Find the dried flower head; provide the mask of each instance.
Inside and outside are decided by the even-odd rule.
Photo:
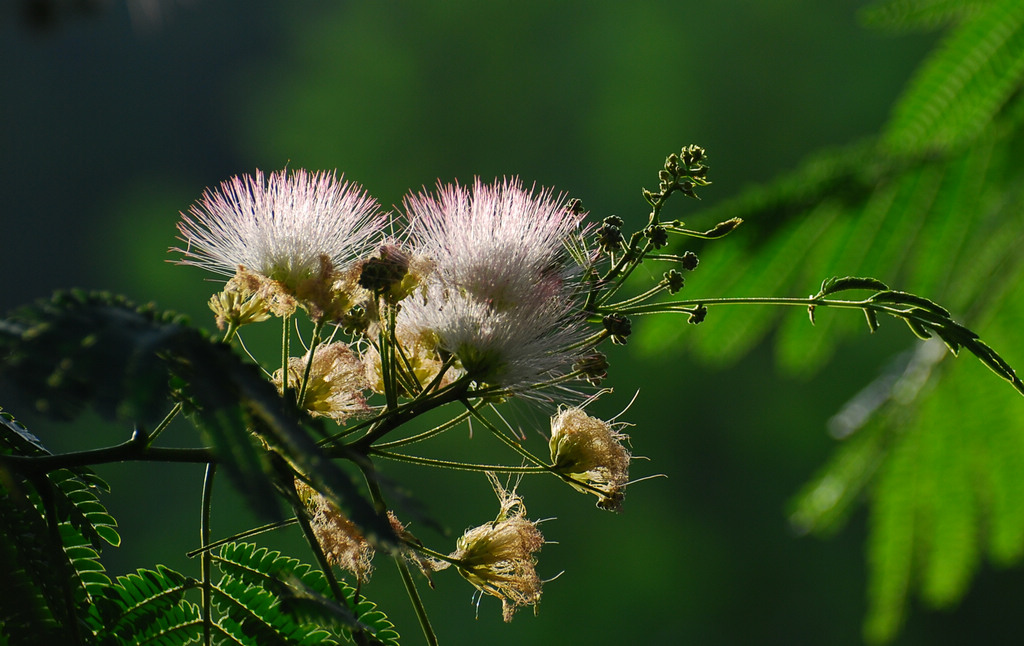
[[[265,176],[258,170],[254,176],[237,176],[225,182],[217,190],[207,190],[178,225],[181,240],[186,244],[185,249],[171,249],[185,255],[178,264],[198,266],[223,275],[234,275],[240,266],[264,278],[285,295],[296,297],[301,305],[311,304],[315,315],[331,308],[329,296],[337,279],[369,246],[385,225],[386,218],[380,214],[378,204],[357,185],[337,179],[333,173],[282,170]]]
[[[569,249],[581,232],[583,215],[568,208],[563,199],[546,190],[525,190],[516,178],[488,186],[477,180],[471,189],[457,185],[439,186],[437,197],[424,194],[408,197],[405,203],[410,219],[410,239],[416,252],[433,262],[433,271],[423,279],[421,291],[403,303],[403,320],[409,327],[432,332],[441,350],[456,356],[467,373],[477,381],[515,389],[527,386],[570,367],[579,352],[569,349],[584,336],[575,289],[580,268]]]
[[[398,343],[397,351],[401,354],[401,377],[397,383],[403,395],[412,396],[435,380],[439,373],[444,367],[444,362],[438,357],[436,337],[428,330],[416,330],[400,323],[395,333]],[[370,346],[363,355],[363,361],[368,389],[381,395],[385,392],[379,350],[374,346]],[[450,366],[437,386],[442,387],[450,384],[462,373]]]
[[[365,372],[361,361],[345,343],[330,343],[316,348],[313,357],[301,407],[314,416],[327,417],[341,423],[353,416],[369,411],[363,392],[366,387]],[[301,384],[309,359],[309,353],[301,357],[289,358],[288,373],[288,383],[292,385]],[[282,387],[282,370],[277,370],[272,379],[280,391]]]
[[[209,307],[213,311],[218,328],[223,329],[229,325],[237,327],[266,320],[270,318],[274,305],[262,293],[263,280],[258,276],[239,266],[237,273],[228,282],[222,291],[212,296],[209,302]]]
[[[588,415],[579,407],[561,409],[551,420],[551,437],[549,443],[552,464],[557,471],[569,477],[575,482],[574,486],[580,491],[592,493],[598,496],[597,507],[620,512],[627,478],[631,456],[623,443],[628,437],[614,429],[612,424]]]
[[[468,530],[457,540],[457,549],[449,556],[456,560],[459,573],[481,592],[497,597],[502,601],[504,621],[509,622],[518,607],[527,605],[536,606],[540,599],[542,583],[535,569],[536,561],[533,554],[541,549],[544,541],[536,522],[525,519],[525,508],[519,495],[503,487],[491,472],[488,476],[499,497],[501,509],[495,521]]]
[[[317,540],[323,550],[328,562],[350,572],[361,582],[368,581],[373,570],[372,560],[374,551],[357,527],[332,503],[319,493],[300,480],[295,480],[296,491],[303,502],[310,516],[310,523]]]
[[[435,572],[447,569],[451,564],[447,562],[421,554],[413,546],[422,547],[422,543],[410,532],[404,524],[400,522],[394,512],[389,510],[387,516],[391,526],[397,536],[404,545],[400,550],[401,556],[407,561],[415,565],[421,572],[427,580],[430,587],[434,588],[431,575]]]

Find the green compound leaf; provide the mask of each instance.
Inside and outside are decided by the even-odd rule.
[[[145,425],[162,418],[171,407],[172,388],[222,465],[252,508],[264,518],[276,520],[281,517],[276,481],[282,477],[279,461],[303,476],[342,509],[369,539],[386,546],[395,542],[390,525],[359,492],[350,474],[324,455],[310,435],[294,406],[289,407],[255,366],[243,362],[228,346],[213,342],[175,316],[136,306],[122,298],[108,295],[62,292],[50,299],[22,309],[0,323],[0,390],[59,419],[71,419],[90,406],[105,416]],[[100,523],[97,530],[113,541],[112,526]]]
[[[4,572],[4,592],[0,597],[0,642],[14,646],[47,643],[59,644],[74,643],[73,612],[68,603],[71,593],[69,586],[70,567],[61,545],[52,539],[50,530],[38,509],[22,490],[6,487],[6,478],[0,477],[0,571]]]
[[[70,420],[78,416],[85,407],[91,406],[105,417],[147,423],[158,421],[167,411],[167,373],[159,356],[160,351],[184,329],[174,314],[161,314],[150,308],[139,308],[122,298],[104,294],[87,294],[79,292],[58,292],[50,300],[20,309],[0,324],[0,393],[7,392],[20,401],[58,419]]]
[[[850,290],[862,290],[881,291],[890,289],[886,284],[874,278],[866,277],[833,277],[824,280],[817,296],[822,297],[843,291]]]
[[[861,12],[862,21],[870,27],[893,31],[932,30],[952,23],[956,23],[975,13],[990,3],[986,0],[879,0],[865,7]]]
[[[96,488],[94,484],[85,482],[74,472],[65,468],[48,473],[48,477],[59,490],[62,495],[56,498],[59,512],[67,515],[71,524],[87,538],[93,546],[99,549],[101,542],[117,547],[120,543],[120,536],[116,530],[117,522],[107,511],[94,492]]]
[[[181,646],[198,642],[202,637],[202,624],[201,611],[198,606],[183,600],[180,604],[171,607],[161,614],[156,616],[138,632],[132,635],[129,642],[120,641],[130,646]]]
[[[107,485],[86,469],[56,470],[45,475],[25,476],[9,464],[0,465],[0,519],[0,558],[3,562],[3,571],[9,574],[0,606],[0,619],[10,643],[39,643],[40,638],[49,643],[75,643],[88,638],[84,628],[95,599],[110,583],[99,557],[99,549],[106,544],[117,544],[119,540],[115,522],[96,497],[94,491]],[[8,415],[0,417],[0,453],[22,457],[50,455],[38,440]]]
[[[202,622],[198,607],[184,600],[185,591],[198,585],[196,581],[159,564],[155,570],[141,569],[134,573],[119,577],[115,583],[108,585],[94,596],[95,603],[88,618],[101,644],[183,644],[199,637],[202,631]]]
[[[398,635],[393,625],[375,605],[360,595],[357,600],[356,589],[341,582],[342,591],[346,598],[346,605],[342,606],[330,598],[330,587],[323,573],[296,559],[247,543],[230,543],[221,548],[214,560],[226,577],[219,585],[224,585],[229,579],[250,586],[257,587],[278,599],[281,611],[299,623],[331,629],[335,637],[344,641],[352,640],[352,630],[361,631],[361,636],[389,646],[397,646]]]
[[[946,149],[964,144],[982,133],[1019,88],[1024,74],[1024,4],[1016,0],[994,0],[976,11],[948,36],[919,72],[894,110],[885,137],[886,145],[902,152],[919,152],[930,149]]]
[[[1018,390],[1000,387],[977,361],[941,361],[947,355],[935,341],[919,344],[903,374],[885,375],[854,400],[859,410],[830,462],[802,490],[791,507],[790,519],[799,530],[821,535],[838,530],[853,510],[866,501],[869,508],[869,612],[864,633],[875,642],[894,639],[915,596],[930,606],[946,607],[961,598],[983,559],[998,565],[1019,564],[1024,555],[1024,410],[1021,382],[1010,366],[1021,364],[1020,330],[1024,328],[1024,266],[1020,252],[1024,227],[1024,166],[1018,151],[1024,113],[1024,3],[1013,1],[891,0],[872,4],[871,15],[901,29],[951,25],[950,33],[917,74],[879,139],[820,154],[776,180],[688,219],[707,222],[740,217],[746,224],[728,243],[697,248],[701,265],[686,282],[687,298],[786,296],[814,292],[822,276],[874,276],[928,300],[914,300],[890,292],[874,304],[896,314],[917,334],[939,339],[954,353],[966,349]],[[808,325],[806,313],[795,308],[783,315],[744,307],[742,312],[715,309],[698,329],[653,316],[639,321],[632,341],[642,349],[664,353],[668,347],[723,363],[736,359],[774,330],[778,364],[788,372],[809,377],[822,367],[845,336],[864,333],[864,323],[847,314],[816,307],[814,329]],[[827,203],[835,206],[828,232],[803,244],[785,244],[795,229],[810,227]],[[866,309],[868,329],[875,330],[883,317]],[[776,284],[766,293],[764,271],[770,271]],[[800,269],[784,266],[786,254]]]
[[[941,345],[924,344],[900,376],[882,379],[865,391],[864,401],[850,404],[862,417],[843,428],[845,439],[829,462],[795,499],[790,518],[799,529],[823,535],[837,530],[860,499],[867,495],[870,507],[869,566],[869,611],[864,634],[873,642],[887,642],[896,637],[911,596],[916,594],[930,607],[949,607],[966,593],[973,575],[984,558],[1000,566],[1019,564],[1024,555],[1024,481],[1019,477],[1024,469],[1024,402],[1016,392],[992,386],[983,366],[973,362],[950,364]],[[1024,303],[1017,295],[1024,286],[1024,275],[1008,283],[986,323],[993,341],[1012,347],[1024,320]],[[872,415],[863,411],[870,405],[876,409]]]
[[[108,485],[92,471],[86,468],[78,468],[73,470],[61,469],[48,473],[47,477],[52,485],[50,492],[59,515],[70,520],[71,524],[87,538],[96,549],[100,549],[103,543],[116,546],[120,544],[120,537],[116,530],[117,522],[105,509],[96,494],[96,490],[109,491]],[[41,456],[50,455],[39,440],[11,417],[0,411],[0,454],[24,456]]]

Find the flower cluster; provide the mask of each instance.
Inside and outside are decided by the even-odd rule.
[[[404,306],[399,325],[419,333],[430,332],[440,350],[458,358],[464,371],[475,381],[517,390],[570,367],[578,353],[571,350],[583,338],[577,285],[573,280],[582,269],[569,252],[573,240],[582,234],[582,215],[574,212],[548,190],[525,190],[516,179],[488,186],[477,180],[472,187],[440,186],[436,196],[421,193],[407,198],[405,203],[410,219],[410,237],[414,254],[431,260],[434,269],[425,277],[422,290]]]
[[[317,318],[346,310],[351,303],[352,278],[348,269],[369,250],[387,222],[376,201],[357,185],[340,180],[330,173],[287,172],[282,170],[266,177],[258,170],[255,176],[236,177],[222,184],[218,191],[207,191],[178,225],[181,240],[187,245],[173,250],[183,254],[182,264],[198,266],[229,277],[241,271],[244,288],[250,293],[259,293],[267,303],[266,309],[276,314],[288,314],[301,305]]]
[[[445,184],[407,196],[394,218],[360,187],[328,173],[279,172],[234,178],[207,192],[179,223],[181,264],[201,267],[230,278],[209,304],[227,341],[238,338],[245,326],[279,316],[284,327],[281,367],[267,372],[282,397],[290,398],[304,419],[321,432],[323,458],[347,458],[360,466],[377,510],[386,510],[394,533],[386,548],[427,575],[452,566],[482,594],[500,598],[506,622],[521,606],[537,606],[542,590],[535,557],[545,541],[514,488],[502,487],[496,474],[553,474],[578,490],[596,495],[601,508],[620,512],[632,459],[619,423],[603,421],[582,411],[579,392],[607,377],[608,361],[596,348],[605,340],[624,344],[630,333],[629,313],[646,313],[650,296],[683,288],[679,272],[697,267],[692,252],[677,258],[666,279],[642,295],[614,302],[615,294],[652,249],[660,262],[674,257],[661,251],[669,233],[686,231],[658,221],[660,206],[673,190],[686,193],[699,160],[687,158],[685,169],[670,157],[674,170],[653,197],[651,223],[630,237],[623,233],[624,220],[608,216],[598,228],[589,226],[581,203],[513,178],[491,183]],[[465,531],[452,550],[434,551],[415,538],[395,516],[372,464],[377,458],[486,472],[501,504],[495,520]],[[309,522],[307,531],[328,560],[363,582],[371,575],[374,546],[334,502],[304,483],[317,481],[295,467],[296,489]],[[403,447],[437,436],[467,419],[516,452],[518,463],[504,466],[409,455]],[[531,453],[522,430],[511,427],[493,407],[513,396],[540,400],[551,412],[548,461]],[[407,422],[448,404],[464,407],[464,411],[429,431],[407,429]],[[289,339],[298,334],[305,352],[291,357]],[[313,327],[307,337],[296,314],[304,311]],[[342,428],[334,435],[323,431],[323,418]],[[693,318],[696,308],[679,308]]]

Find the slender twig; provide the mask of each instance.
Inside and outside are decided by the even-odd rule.
[[[192,558],[198,555],[212,550],[228,543],[247,538],[278,529],[297,524],[297,520],[294,516],[293,518],[268,524],[238,533],[228,537],[206,544],[199,548],[186,553],[186,557]]]
[[[546,466],[518,466],[492,465],[465,463],[400,454],[380,450],[372,446],[369,453],[391,460],[425,466],[447,468],[452,470],[475,471],[503,473],[545,473],[551,470]]]
[[[418,620],[427,642],[431,646],[437,646],[438,642],[436,635],[433,630],[427,613],[410,572],[408,566],[403,557],[396,555],[394,560],[399,570],[404,586],[415,611]]]
[[[287,393],[289,379],[288,370],[288,364],[290,356],[289,342],[290,340],[289,315],[283,315],[282,320],[281,362],[282,378],[281,392]]]
[[[137,432],[127,442],[114,446],[64,454],[23,456],[15,455],[0,455],[0,463],[27,473],[45,473],[64,468],[68,469],[99,464],[133,461],[162,462],[211,463],[218,461],[210,449],[203,448],[181,448],[147,447],[145,434]]]
[[[210,646],[212,639],[211,627],[212,623],[212,555],[208,550],[202,553],[201,565],[202,583],[203,629],[204,646]],[[216,465],[212,463],[207,465],[203,487],[201,516],[200,539],[202,545],[208,545],[211,532],[210,526],[212,503],[212,491]]]
[[[579,487],[601,496],[607,493],[588,483],[576,479],[567,474],[560,471],[553,465],[548,464],[528,451],[521,443],[511,438],[484,416],[475,408],[469,408],[469,402],[464,400],[462,401],[470,410],[471,414],[498,439],[521,455],[527,460],[535,464],[538,472],[545,472],[550,473],[572,486]]]
[[[602,309],[606,309],[614,311],[619,311],[630,306],[641,303],[653,297],[666,289],[667,285],[660,281],[656,286],[640,294],[614,304],[602,306]]]
[[[398,385],[397,370],[395,363],[395,347],[397,343],[397,338],[395,333],[396,313],[396,308],[388,306],[387,311],[387,325],[381,332],[379,337],[381,345],[381,371],[387,410],[394,410],[398,405],[398,394],[397,389]]]
[[[668,303],[652,303],[630,307],[619,311],[620,313],[638,315],[677,311],[690,312],[692,307],[701,305],[707,307],[721,305],[771,305],[813,307],[831,307],[841,309],[868,309],[897,316],[905,316],[908,312],[907,308],[895,306],[891,303],[875,302],[868,299],[857,300],[832,299],[813,297],[735,297],[681,300]]]
[[[435,376],[421,391],[416,397],[415,399],[419,399],[425,396],[431,391],[436,388],[441,384],[446,373],[454,364],[456,360],[456,356],[452,355],[445,360]]]
[[[436,436],[454,427],[463,421],[469,416],[469,412],[467,411],[459,414],[455,417],[427,431],[405,438],[384,443],[373,445],[377,449],[386,449],[418,442],[423,441]]]
[[[146,444],[148,446],[152,444],[162,432],[166,429],[176,416],[180,413],[183,408],[182,402],[176,403],[165,417],[154,429],[148,436]]]
[[[316,351],[322,339],[322,332],[324,325],[322,318],[315,323],[313,334],[308,352],[308,359],[305,366],[297,399],[298,408],[302,409],[309,381],[310,374]]]
[[[428,644],[432,646],[437,646],[438,641],[432,627],[426,610],[404,558],[401,553],[395,552],[391,555],[399,570],[405,589],[416,614],[417,618]],[[368,487],[373,504],[379,513],[385,513],[387,508],[379,483],[372,470],[372,463],[367,461],[358,463]]]
[[[464,397],[469,384],[468,378],[463,377],[435,393],[432,397],[422,400],[415,400],[406,405],[395,408],[384,415],[380,420],[368,433],[358,440],[343,448],[365,453],[368,448],[376,441],[391,431],[412,419],[433,409],[459,400]]]

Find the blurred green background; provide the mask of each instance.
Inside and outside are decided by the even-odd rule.
[[[335,169],[363,185],[384,204],[398,204],[406,192],[438,181],[512,175],[580,197],[597,218],[618,213],[634,228],[647,218],[640,187],[653,187],[665,155],[693,142],[709,149],[713,185],[701,193],[708,205],[779,174],[818,148],[848,143],[875,131],[935,36],[884,37],[857,26],[858,2],[773,1],[507,2],[160,2],[156,18],[143,11],[149,3],[7,2],[0,11],[0,242],[0,308],[6,310],[64,287],[107,289],[189,314],[200,326],[213,326],[204,302],[216,288],[201,271],[167,264],[178,217],[204,190],[237,173],[284,168]],[[621,516],[599,511],[587,498],[545,479],[521,484],[531,518],[549,518],[539,572],[549,578],[537,618],[522,611],[509,626],[502,624],[497,600],[485,597],[476,615],[469,585],[450,572],[439,576],[424,600],[444,644],[619,644],[623,642],[717,644],[859,644],[865,607],[864,514],[832,540],[799,538],[786,526],[786,501],[829,455],[828,419],[909,342],[903,330],[860,337],[809,383],[777,376],[764,348],[727,370],[710,370],[667,348],[659,357],[639,357],[628,348],[612,351],[612,394],[594,405],[592,412],[609,418],[640,392],[628,414],[635,455],[633,475],[666,474],[631,487]],[[122,523],[123,547],[105,553],[110,571],[120,573],[161,562],[193,574],[199,568],[182,554],[197,545],[201,470],[183,466],[116,465],[99,470],[115,488],[105,501]],[[959,608],[943,613],[913,611],[899,644],[997,643],[1011,627],[1024,587],[1022,572],[985,570]],[[449,536],[422,531],[424,541],[446,551],[463,529],[492,517],[497,507],[483,477],[383,465],[447,528]],[[129,433],[91,420],[65,428],[13,411],[54,449],[117,441]],[[393,568],[383,561],[365,594],[381,603],[410,645],[422,640]],[[215,499],[215,537],[243,529],[254,522],[224,482]],[[458,431],[432,449],[437,455],[471,446],[475,456],[488,456],[487,438]],[[537,443],[545,415],[521,406],[513,415]],[[285,532],[266,541],[301,556],[298,537]],[[189,443],[189,430],[180,426],[166,440]],[[693,204],[674,203],[670,217],[686,217]]]

